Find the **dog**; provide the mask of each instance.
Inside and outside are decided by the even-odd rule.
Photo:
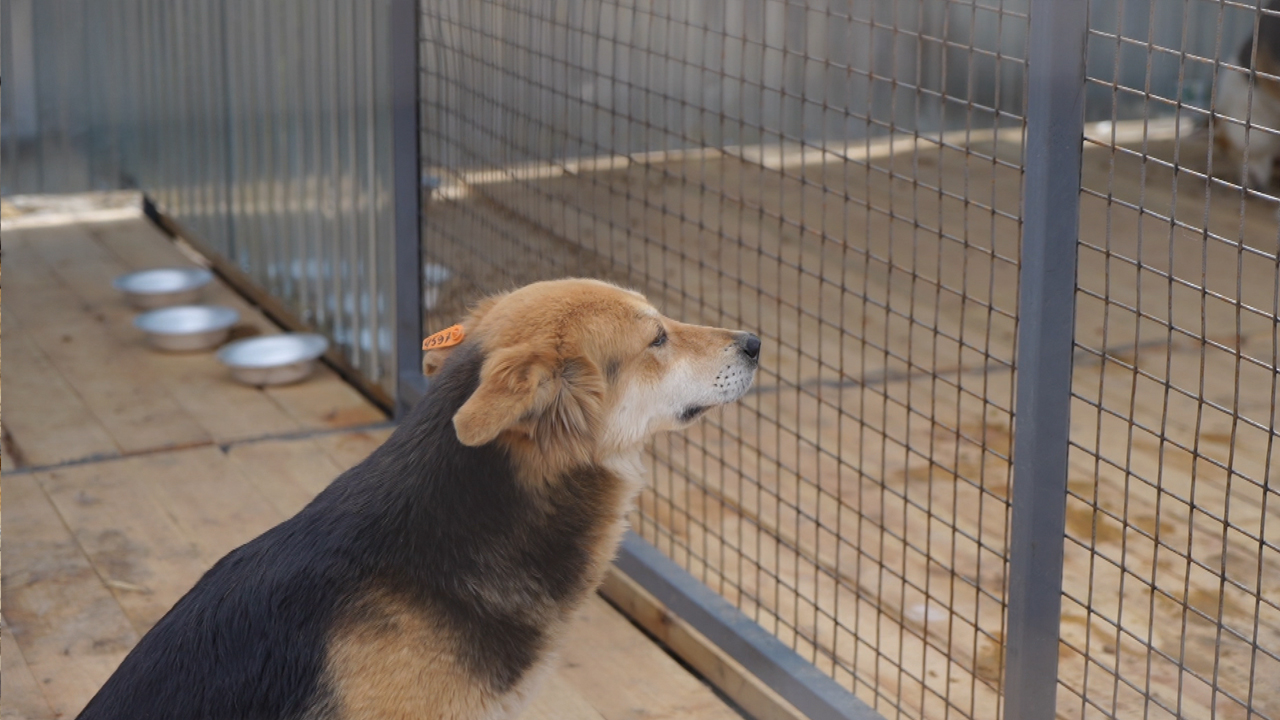
[[[1252,33],[1242,44],[1237,55],[1237,63],[1248,72],[1223,67],[1219,71],[1215,88],[1216,98],[1214,109],[1213,138],[1216,147],[1226,155],[1235,172],[1234,180],[1251,189],[1265,191],[1271,185],[1275,162],[1280,156],[1280,78],[1280,34],[1280,16],[1267,13],[1280,13],[1280,0],[1270,0],[1258,15],[1256,51]],[[1259,72],[1274,77],[1260,77]]]
[[[685,324],[663,317],[639,294],[596,280],[572,279],[537,283],[480,302],[459,325],[427,339],[423,362],[431,387],[384,445],[333,482],[299,513],[219,560],[140,641],[80,715],[81,720],[447,718],[507,718],[519,713],[551,668],[561,636],[612,560],[643,480],[641,454],[646,441],[658,433],[685,428],[711,408],[736,401],[751,387],[759,360],[761,340],[753,334]]]

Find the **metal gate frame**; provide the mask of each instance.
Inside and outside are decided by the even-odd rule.
[[[416,0],[390,0],[389,18],[393,161],[395,296],[395,365],[396,369],[395,416],[399,420],[426,391],[426,383],[421,370],[420,342],[423,324],[423,291],[421,233],[421,190],[419,162],[419,51],[421,14]]]

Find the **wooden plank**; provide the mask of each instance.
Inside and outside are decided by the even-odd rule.
[[[37,474],[6,476],[3,508],[4,544],[3,589],[5,620],[46,700],[56,716],[72,717],[84,706],[139,638],[125,615],[106,588],[40,488]]]
[[[170,237],[163,232],[141,212],[136,218],[110,223],[81,223],[87,233],[114,253],[123,263],[134,269],[170,266],[193,266],[197,263],[190,257],[179,250]]]
[[[532,700],[520,717],[532,720],[603,720],[602,715],[584,698],[580,692],[556,672],[549,677],[540,691]]]
[[[629,720],[641,713],[647,717],[692,718],[699,720],[741,720],[740,716],[717,697],[712,689],[691,675],[601,598],[593,595],[581,610],[568,634],[562,655],[561,676],[573,687],[607,720]]]
[[[78,229],[63,227],[44,230],[23,231],[24,241],[5,244],[11,264],[10,291],[6,312],[13,312],[22,326],[111,435],[120,450],[127,453],[211,442],[208,433],[183,410],[146,369],[136,348],[125,345],[110,330],[100,310],[84,304],[49,268],[36,249],[41,241],[78,233]]]
[[[53,271],[86,307],[95,309],[97,316],[132,360],[133,373],[143,373],[161,386],[176,403],[218,443],[297,431],[301,426],[281,407],[260,390],[234,382],[212,352],[180,353],[155,352],[146,345],[144,335],[132,325],[138,312],[126,305],[112,285],[113,278],[138,268],[121,262],[113,252],[94,238],[102,233],[97,226],[87,226],[84,233],[70,233],[49,237],[34,246]],[[258,333],[275,332],[274,326],[242,301],[234,302],[230,291],[215,281],[210,291],[211,301],[235,307],[242,315],[241,326]],[[173,245],[153,230],[140,246],[154,248],[163,261],[148,263],[148,267],[193,265],[188,259],[167,260],[168,253],[160,252]]]
[[[395,428],[388,427],[376,429],[320,435],[315,438],[316,444],[344,471],[362,461],[389,438]]]
[[[224,444],[243,440],[294,432],[303,428],[288,412],[261,390],[236,382],[212,354],[200,355],[154,354],[147,360],[176,401],[206,430],[216,443]]]
[[[325,453],[320,444],[314,439],[272,440],[237,444],[228,448],[227,454],[232,465],[272,503],[282,516],[291,516],[297,512],[333,481],[344,469]]]
[[[270,503],[257,486],[271,478],[248,478],[216,447],[201,447],[182,452],[160,453],[134,459],[139,477],[151,495],[184,535],[199,547],[201,556],[211,563],[285,519],[284,515]]]
[[[198,579],[217,558],[202,552],[200,544],[180,529],[152,494],[144,475],[158,473],[145,459],[132,458],[110,462],[90,463],[44,472],[40,483],[61,517],[65,520],[101,580],[124,611],[139,636],[147,631]],[[165,482],[182,482],[181,476],[165,477]]]
[[[0,637],[0,675],[3,679],[3,692],[0,696],[0,717],[4,720],[54,720],[55,716],[47,701],[41,691],[12,634],[6,625]]]
[[[226,454],[209,447],[57,469],[45,474],[44,488],[98,572],[140,633],[147,631],[222,555],[296,512],[339,473],[336,465],[309,439],[286,441],[266,441],[233,446]]]
[[[335,429],[379,423],[387,420],[386,414],[375,406],[333,371],[321,365],[315,374],[302,383],[264,388],[264,392],[305,429]]]
[[[204,447],[58,469],[48,473],[43,481],[55,503],[67,519],[92,562],[137,626],[148,629],[216,560],[283,520],[285,516],[268,501],[258,485],[275,481],[269,475],[251,481],[218,448]]]
[[[4,387],[9,390],[9,415],[5,417],[4,431],[26,463],[32,465],[49,465],[90,457],[120,454],[121,450],[103,424],[25,332],[14,313],[7,312],[5,347],[9,348],[9,373],[5,378]]]
[[[611,566],[601,588],[601,594],[615,604],[625,614],[664,644],[701,674],[709,682],[734,701],[756,720],[804,720],[805,716],[732,657],[713,644],[680,617],[672,614],[663,604],[627,576]]]

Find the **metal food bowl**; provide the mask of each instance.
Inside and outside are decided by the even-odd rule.
[[[134,325],[145,333],[150,344],[157,349],[168,351],[194,351],[211,349],[225,341],[231,329],[239,320],[239,313],[231,308],[219,306],[184,305],[153,310],[137,316],[134,320]]]
[[[115,278],[114,287],[125,295],[127,301],[136,308],[144,310],[177,305],[188,305],[198,301],[205,286],[212,281],[213,275],[209,270],[198,268],[163,268],[135,272]]]
[[[328,341],[322,335],[287,333],[283,334],[256,337],[235,341],[221,348],[216,357],[231,369],[233,377],[246,384],[255,386],[287,384],[300,381],[310,375],[314,368],[315,362],[328,349]]]

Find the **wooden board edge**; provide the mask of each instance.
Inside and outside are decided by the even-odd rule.
[[[291,332],[317,332],[314,328],[301,320],[296,314],[268,292],[259,287],[249,276],[233,263],[220,256],[175,220],[150,206],[152,210],[146,213],[147,217],[177,244],[180,250],[201,264],[205,264],[235,292],[257,307],[267,319]],[[395,405],[394,398],[384,389],[369,381],[331,345],[322,359],[344,380],[381,410],[390,416]]]
[[[677,656],[701,674],[704,679],[734,701],[749,715],[757,720],[806,720],[806,716],[766,685],[743,665],[712,643],[703,635],[667,608],[646,590],[616,567],[610,565],[599,593],[630,619],[664,644]]]
[[[3,706],[0,710],[4,717],[19,720],[51,720],[57,716],[40,687],[6,621],[1,621],[0,626],[0,655],[3,659]]]

